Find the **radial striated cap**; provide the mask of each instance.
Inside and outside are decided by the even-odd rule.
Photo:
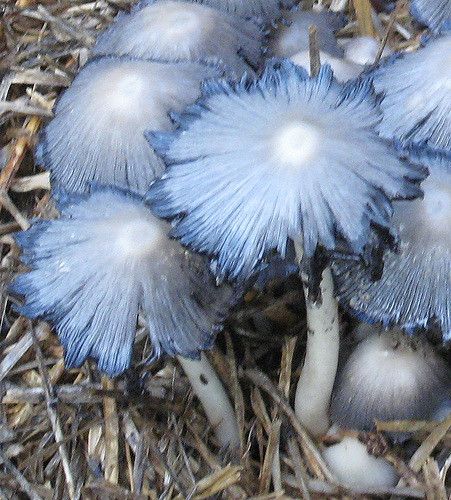
[[[188,62],[180,63],[164,63],[132,59],[124,57],[106,57],[93,60],[82,69],[71,85],[58,100],[54,110],[55,116],[45,128],[37,150],[37,161],[51,171],[53,183],[69,191],[82,192],[87,191],[90,181],[126,188],[144,194],[153,180],[163,172],[164,164],[149,145],[144,136],[144,130],[171,130],[173,125],[168,113],[172,111],[181,111],[185,106],[194,102],[200,93],[200,82],[207,78],[218,77],[224,73],[217,67]]]
[[[362,266],[349,262],[336,262],[333,267],[339,299],[358,316],[372,322],[382,322],[385,326],[396,325],[410,331],[420,328],[437,327],[441,331],[445,342],[451,339],[451,172],[450,167],[430,166],[430,175],[422,185],[425,199],[408,202],[399,202],[395,204],[394,222],[399,228],[401,240],[399,254],[386,253],[384,269],[381,280],[373,281]]]
[[[99,36],[92,52],[98,55],[125,55],[170,61],[187,60],[191,61],[208,60],[219,60],[226,64],[234,74],[239,75],[250,70],[250,66],[257,67],[261,61],[264,33],[257,23],[204,5],[180,0],[149,0],[140,3],[130,14],[118,16],[115,22],[103,33]]]
[[[277,26],[271,35],[268,45],[268,51],[270,56],[284,57],[290,57],[297,53],[309,49],[309,27],[313,25],[317,27],[318,33],[319,48],[324,51],[335,57],[341,57],[343,53],[336,40],[335,33],[346,24],[344,16],[334,13],[325,11],[320,12],[297,10],[293,10],[284,13],[284,23]]]
[[[397,140],[404,147],[428,148],[433,155],[444,156],[451,159],[451,34],[430,40],[426,46],[412,53],[405,54],[382,65],[373,75],[375,89],[382,96],[381,106],[383,113],[383,119],[379,127],[380,133],[383,137]]]
[[[215,0],[194,0],[194,1],[247,18],[255,17],[265,20],[272,21],[281,16],[281,6],[287,7],[292,6],[296,3],[296,0]]]
[[[113,377],[129,368],[137,323],[138,313],[142,313],[147,323],[155,356],[166,354],[194,358],[212,345],[220,322],[227,311],[231,298],[231,290],[226,287],[217,287],[203,258],[186,252],[177,241],[168,238],[169,225],[153,215],[140,198],[112,188],[98,188],[90,195],[73,195],[62,202],[60,219],[35,222],[30,229],[17,235],[17,240],[22,249],[22,260],[31,270],[15,278],[10,291],[24,296],[26,302],[18,311],[31,318],[41,317],[52,322],[64,348],[68,367],[79,366],[89,357],[97,360],[99,369]]]
[[[357,345],[338,374],[331,402],[331,417],[333,422],[345,428],[370,431],[374,430],[375,420],[389,421],[394,420],[429,420],[449,397],[451,380],[449,368],[443,360],[426,341],[416,338],[409,338],[399,330],[382,331],[380,328],[372,327],[371,334]]]
[[[438,32],[442,30],[451,30],[451,0],[411,0],[410,5],[410,10],[413,17],[421,24],[426,26],[434,32]]]
[[[306,257],[312,257],[318,247],[331,251],[336,250],[339,242],[344,240],[353,253],[361,254],[374,226],[388,230],[391,211],[390,199],[418,196],[421,192],[416,183],[425,176],[422,170],[400,161],[389,145],[376,134],[374,128],[379,119],[376,103],[371,94],[371,84],[367,81],[351,85],[342,85],[336,82],[329,67],[323,65],[318,76],[311,79],[304,70],[287,61],[275,62],[267,67],[260,79],[236,84],[221,82],[206,85],[202,99],[179,117],[180,128],[172,134],[149,134],[150,142],[164,158],[168,168],[162,180],[155,182],[150,191],[154,208],[163,217],[177,219],[173,232],[183,243],[199,251],[216,256],[219,274],[247,278],[266,255],[275,252],[285,256],[288,239],[301,241]]]

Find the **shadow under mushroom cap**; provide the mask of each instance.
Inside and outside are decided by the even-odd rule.
[[[232,290],[226,286],[218,287],[209,272],[208,263],[201,257],[189,254],[179,243],[168,238],[169,225],[155,217],[139,198],[113,188],[97,188],[89,195],[77,196],[71,195],[62,203],[60,219],[50,221],[36,221],[29,230],[17,235],[17,240],[22,249],[22,260],[31,269],[17,277],[11,286],[11,292],[23,295],[26,302],[18,311],[31,318],[41,317],[52,322],[65,350],[65,359],[68,366],[80,366],[89,356],[97,361],[99,369],[111,376],[119,375],[130,366],[138,314],[142,313],[147,323],[155,357],[163,354],[196,357],[211,346],[219,329],[219,324],[227,313],[232,299]]]
[[[250,276],[264,256],[274,250],[284,256],[288,238],[302,240],[306,256],[311,257],[319,246],[327,250],[336,250],[338,239],[344,240],[355,254],[360,254],[368,241],[374,224],[389,231],[391,211],[390,199],[415,197],[422,193],[416,183],[426,175],[422,168],[409,165],[399,159],[388,143],[378,137],[374,128],[380,119],[369,81],[343,85],[336,82],[329,67],[322,67],[318,77],[310,78],[304,70],[286,61],[270,64],[260,79],[233,84],[225,82],[212,82],[205,86],[202,99],[179,117],[180,127],[174,133],[148,134],[151,144],[162,156],[168,168],[164,176],[151,187],[152,205],[160,216],[177,219],[172,234],[194,249],[217,257],[219,272],[234,278]]]

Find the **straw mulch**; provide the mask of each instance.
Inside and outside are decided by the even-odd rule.
[[[297,279],[273,283],[263,292],[249,292],[243,305],[234,314],[210,357],[230,393],[236,409],[242,439],[239,457],[220,449],[199,404],[192,396],[190,385],[175,362],[167,358],[147,367],[145,360],[149,349],[145,332],[138,329],[134,369],[115,382],[100,375],[93,364],[86,363],[80,370],[64,370],[61,346],[47,324],[20,318],[11,309],[11,299],[5,292],[7,282],[20,268],[13,232],[27,228],[32,217],[53,217],[54,211],[48,190],[42,189],[48,178],[34,167],[32,152],[41,124],[52,115],[52,105],[59,92],[69,85],[79,66],[84,63],[97,33],[110,23],[119,10],[128,10],[132,0],[48,0],[38,3],[32,0],[7,0],[2,5],[0,32],[0,140],[0,202],[2,207],[0,229],[2,288],[1,304],[0,399],[0,498],[60,499],[65,498],[133,499],[212,498],[240,499],[245,498],[387,497],[446,499],[445,480],[451,461],[451,418],[439,424],[425,422],[380,424],[380,430],[399,428],[412,433],[415,451],[390,447],[381,433],[361,436],[375,454],[383,455],[396,467],[402,478],[396,491],[353,492],[339,486],[319,455],[324,443],[313,442],[298,423],[290,406],[302,356],[305,334],[302,291]],[[406,46],[417,42],[416,34],[407,43],[403,37],[413,29],[404,9],[399,11],[389,43]],[[361,7],[359,23],[352,22],[345,30],[353,32],[365,23],[365,2],[354,2]],[[381,35],[390,21],[389,16],[379,16]]]

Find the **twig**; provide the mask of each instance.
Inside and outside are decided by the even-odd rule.
[[[14,465],[6,456],[0,447],[0,458],[2,462],[5,467],[9,471],[25,493],[28,495],[31,500],[42,500],[42,497],[36,493],[31,485],[26,479]]]
[[[75,484],[69,462],[67,450],[64,441],[64,437],[59,418],[54,407],[56,401],[56,397],[52,386],[49,380],[46,367],[45,368],[44,358],[34,329],[31,331],[40,373],[45,396],[47,412],[52,428],[54,434],[55,442],[58,443],[58,449],[62,464],[70,499],[74,500],[79,498],[80,492],[75,492]]]
[[[369,0],[353,0],[353,3],[360,32],[361,35],[373,37],[374,38],[376,34],[374,26],[372,19],[372,8],[371,4]]]
[[[254,383],[258,387],[264,390],[280,407],[287,417],[297,436],[298,440],[312,470],[317,476],[330,482],[338,483],[328,469],[326,464],[317,449],[314,443],[302,426],[296,416],[293,410],[286,399],[280,391],[271,381],[267,376],[257,369],[249,369],[244,371],[244,375]]]
[[[104,476],[106,480],[114,484],[118,484],[119,472],[119,465],[118,461],[119,457],[119,446],[118,442],[119,436],[119,424],[117,412],[117,407],[115,399],[111,397],[105,397],[103,402],[105,429],[105,459]],[[110,391],[114,391],[114,382],[106,377],[102,377],[102,382],[103,388]]]
[[[435,428],[423,442],[411,458],[409,465],[411,469],[415,472],[419,472],[426,461],[429,457],[432,452],[438,444],[446,434],[451,427],[451,415],[447,419],[437,425]]]
[[[382,56],[384,50],[386,46],[390,35],[394,27],[397,18],[401,10],[405,4],[405,0],[398,0],[395,8],[390,15],[388,24],[383,38],[376,56],[374,63],[374,65],[378,64]]]
[[[316,26],[313,25],[309,27],[309,46],[310,68],[310,73],[312,77],[317,76],[320,70],[321,65],[320,56],[318,37],[318,30]]]
[[[16,173],[19,168],[29,146],[31,137],[37,132],[41,124],[41,119],[37,117],[31,117],[25,128],[26,135],[19,138],[15,143],[7,163],[0,173],[0,191],[7,191],[11,184]]]

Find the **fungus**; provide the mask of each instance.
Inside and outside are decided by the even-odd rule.
[[[145,140],[144,129],[171,130],[173,125],[169,115],[170,111],[180,111],[188,104],[194,102],[200,93],[200,82],[206,78],[218,77],[223,73],[218,67],[189,62],[179,63],[164,63],[132,59],[127,57],[104,57],[90,61],[78,74],[71,85],[61,96],[55,106],[54,117],[43,131],[37,151],[38,162],[51,171],[52,180],[58,186],[72,192],[86,192],[91,181],[129,189],[143,194],[153,180],[163,172],[164,164]]]
[[[267,0],[193,0],[201,3],[216,8],[244,17],[249,18],[253,17],[262,18],[265,20],[273,21],[281,16],[281,3],[284,6],[290,6],[294,5],[295,1]]]
[[[126,55],[168,61],[179,61],[220,60],[238,75],[250,70],[250,65],[255,68],[259,65],[262,54],[263,32],[256,23],[204,5],[180,0],[150,0],[139,3],[137,8],[129,14],[118,16],[113,24],[99,36],[93,50],[95,55]]]
[[[380,42],[369,36],[357,36],[345,41],[347,42],[343,45],[344,53],[344,57],[347,61],[355,63],[359,65],[370,65],[376,62],[375,61],[380,49]],[[385,46],[382,53],[382,57],[386,57],[393,52],[386,46]]]
[[[439,32],[442,30],[447,30],[451,29],[451,0],[411,0],[410,5],[410,10],[412,15],[419,23],[428,27],[432,32]]]
[[[359,317],[369,322],[381,322],[385,327],[398,326],[408,331],[435,327],[440,331],[445,341],[451,340],[451,198],[451,171],[448,166],[430,165],[430,176],[423,182],[424,198],[407,203],[401,201],[394,204],[394,222],[399,228],[401,240],[398,253],[387,253],[381,279],[376,281],[371,280],[366,270],[354,263],[337,260],[333,266],[338,294],[343,304]]]
[[[421,192],[416,183],[425,176],[423,170],[402,162],[383,139],[379,138],[374,129],[379,117],[369,81],[360,81],[352,85],[341,85],[334,80],[331,69],[323,65],[317,77],[309,77],[306,72],[288,61],[271,63],[259,79],[235,84],[226,82],[210,83],[205,86],[202,99],[179,117],[180,127],[173,133],[149,133],[148,138],[167,163],[166,173],[150,188],[151,204],[158,215],[174,220],[172,235],[192,249],[214,256],[218,276],[245,281],[258,271],[262,262],[276,252],[285,258],[288,243],[295,246],[306,262],[315,257],[319,251],[334,252],[344,241],[352,254],[362,255],[375,228],[388,235],[390,231],[391,198],[417,197]],[[298,410],[310,414],[301,420],[314,432],[319,426],[326,431],[328,402],[334,379],[338,353],[338,320],[330,270],[326,268],[321,286],[322,305],[309,299],[307,306],[310,334],[305,367],[310,367],[316,373],[302,377],[301,391],[297,404]],[[304,388],[310,397],[302,396]]]
[[[333,393],[331,404],[331,420],[342,427],[367,431],[374,430],[376,420],[388,421],[397,420],[430,420],[450,396],[450,373],[446,364],[426,340],[407,336],[398,329],[384,331],[379,327],[371,326],[366,338],[358,343],[339,372]]]
[[[309,27],[313,25],[317,27],[318,31],[318,35],[319,49],[334,57],[343,57],[343,50],[339,47],[334,32],[345,26],[344,17],[335,13],[325,11],[321,12],[295,10],[284,13],[284,23],[277,26],[271,35],[268,45],[270,56],[285,57],[290,57],[301,51],[309,50]]]
[[[381,108],[383,112],[383,119],[379,127],[380,134],[385,138],[398,140],[403,148],[412,146],[427,150],[436,155],[450,159],[451,135],[451,35],[446,35],[429,41],[426,46],[414,52],[405,54],[382,65],[374,74],[374,87],[381,96]]]
[[[332,473],[347,487],[359,491],[371,489],[385,489],[395,486],[398,478],[395,469],[384,459],[369,454],[365,445],[356,438],[348,436],[345,436],[341,442],[328,447],[322,453],[324,459]]]
[[[334,57],[324,52],[320,52],[320,59],[322,64],[327,64],[332,68],[334,76],[339,82],[345,82],[359,76],[364,69],[364,66],[342,58]],[[304,50],[290,57],[291,61],[307,70],[310,66],[310,50]]]
[[[17,276],[11,286],[11,292],[24,296],[24,305],[17,307],[20,313],[30,318],[42,318],[52,323],[64,348],[66,366],[78,368],[88,357],[97,360],[98,369],[112,377],[120,375],[130,366],[138,315],[142,314],[148,327],[154,358],[163,354],[193,359],[191,366],[198,371],[188,375],[197,381],[199,369],[204,371],[208,384],[194,386],[215,426],[220,443],[236,445],[238,440],[236,423],[230,403],[224,394],[210,393],[210,386],[220,385],[220,381],[213,381],[213,372],[200,352],[212,346],[220,324],[230,305],[233,293],[229,287],[217,286],[203,257],[188,254],[178,242],[168,237],[169,225],[154,216],[139,197],[114,188],[97,188],[89,195],[70,195],[60,202],[60,219],[48,221],[36,221],[29,230],[18,234],[16,238],[22,249],[22,261],[31,270]],[[225,410],[218,422],[218,408]],[[190,366],[182,360],[183,367],[189,372]]]

